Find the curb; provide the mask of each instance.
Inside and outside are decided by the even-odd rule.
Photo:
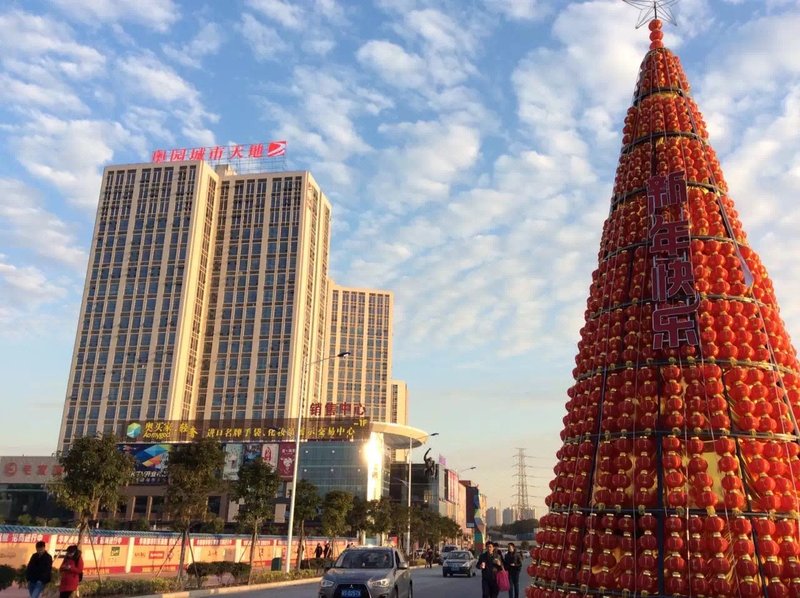
[[[235,593],[244,593],[264,590],[274,588],[279,588],[314,583],[318,583],[323,577],[318,577],[296,580],[248,585],[229,586],[194,590],[137,596],[131,598],[204,598],[210,596],[223,595]],[[425,566],[412,566],[408,569],[417,569],[422,568]]]
[[[235,593],[242,593],[265,590],[265,589],[286,587],[314,583],[318,583],[322,577],[316,577],[297,580],[293,580],[249,585],[238,585],[194,590],[156,594],[138,596],[134,598],[202,598],[210,596],[223,595]]]

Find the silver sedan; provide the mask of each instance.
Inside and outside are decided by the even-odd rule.
[[[318,598],[413,598],[413,585],[407,563],[394,548],[386,547],[353,547],[342,552],[333,567],[327,571],[320,582]]]

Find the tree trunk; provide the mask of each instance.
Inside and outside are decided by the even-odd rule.
[[[251,539],[250,551],[249,556],[249,567],[248,580],[247,585],[251,585],[253,576],[253,570],[254,552],[258,534],[259,520],[254,523]]]
[[[305,542],[304,520],[300,520],[300,534],[299,541],[297,549],[297,570],[299,571],[301,567],[303,551],[303,547]]]
[[[88,521],[83,515],[79,521],[78,537],[77,544],[78,549],[81,550],[88,525]]]
[[[185,560],[186,545],[187,529],[183,529],[181,533],[181,546],[177,579],[182,583]]]

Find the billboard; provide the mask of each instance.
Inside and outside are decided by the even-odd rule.
[[[43,457],[9,456],[0,458],[0,484],[45,484],[50,482],[61,475],[62,469],[56,457]]]
[[[163,484],[167,482],[168,475],[167,470],[169,454],[172,449],[172,444],[136,444],[120,445],[120,450],[124,453],[128,454],[134,459],[134,467],[133,484]]]
[[[279,445],[278,472],[279,476],[283,478],[292,478],[294,465],[296,454],[295,445],[292,443],[282,443]]]
[[[279,454],[279,443],[266,443],[262,445],[261,454],[262,461],[270,465],[273,470],[277,470]]]
[[[236,444],[233,443],[224,445],[225,459],[223,469],[223,480],[237,480],[239,469],[243,462],[243,452],[244,446],[241,444]]]
[[[189,442],[199,438],[214,438],[223,442],[256,443],[278,443],[292,440],[296,436],[297,426],[297,419],[281,419],[273,421],[251,420],[220,421],[216,420],[144,420],[127,422],[117,432],[122,442],[142,443]],[[369,420],[365,418],[347,417],[322,417],[304,419],[301,427],[301,440],[327,440],[342,441],[365,440],[369,438]]]

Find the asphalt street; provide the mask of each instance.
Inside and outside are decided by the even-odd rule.
[[[481,598],[481,588],[480,573],[475,577],[442,577],[442,568],[438,566],[431,569],[420,568],[412,570],[412,577],[414,584],[414,598]],[[258,597],[271,598],[313,598],[318,595],[318,582],[294,586],[249,592],[226,594],[226,598],[254,598]],[[524,589],[529,583],[529,578],[524,570],[531,561],[526,559],[523,566],[523,570],[520,580],[520,590],[524,597]],[[507,598],[507,593],[502,591],[501,598]]]

